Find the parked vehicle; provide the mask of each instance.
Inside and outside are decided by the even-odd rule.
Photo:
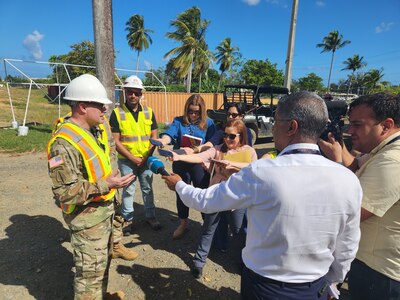
[[[276,109],[277,103],[281,97],[288,94],[288,89],[283,87],[260,85],[226,85],[223,94],[223,104],[220,109],[207,111],[209,117],[215,121],[213,122],[224,124],[227,118],[226,114],[228,108],[231,103],[240,102],[244,102],[246,108],[246,112],[244,117],[244,121],[247,127],[251,129],[253,144],[255,143],[257,138],[272,137],[272,129],[274,122],[274,113]]]

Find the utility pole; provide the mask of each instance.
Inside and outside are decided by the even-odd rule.
[[[291,23],[290,27],[288,44],[286,62],[285,60],[286,66],[285,73],[284,86],[290,90],[292,78],[292,64],[294,48],[295,40],[295,36],[297,20],[298,2],[298,0],[293,0],[292,7]]]
[[[115,105],[114,60],[113,28],[112,7],[112,0],[92,0],[93,21],[96,69],[96,74],[106,89],[109,99],[112,100]]]

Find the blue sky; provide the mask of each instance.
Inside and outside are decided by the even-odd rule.
[[[292,0],[121,0],[113,0],[114,43],[116,54],[115,67],[135,70],[136,62],[136,53],[129,48],[126,39],[125,23],[131,15],[139,14],[144,16],[146,28],[154,30],[152,36],[153,44],[140,55],[140,69],[145,70],[165,66],[164,54],[178,45],[165,37],[166,32],[173,31],[170,22],[180,13],[193,6],[198,6],[201,10],[203,19],[211,20],[206,36],[209,47],[212,52],[224,38],[230,37],[233,45],[238,46],[245,59],[268,59],[284,71],[288,40]],[[327,53],[320,53],[321,49],[315,47],[331,30],[337,30],[352,43],[336,52],[332,79],[333,83],[345,78],[348,72],[340,70],[345,66],[341,63],[355,54],[363,56],[368,65],[364,70],[384,68],[384,79],[396,85],[400,84],[400,0],[299,0],[298,18],[293,66],[293,78],[296,79],[313,72],[322,77],[326,85],[331,55]],[[9,58],[45,61],[52,55],[68,54],[71,45],[84,40],[93,41],[92,9],[90,0],[39,0],[35,1],[9,0],[0,0],[0,59]],[[32,76],[40,77],[39,71],[32,70]],[[1,66],[0,76],[4,78],[4,70]]]

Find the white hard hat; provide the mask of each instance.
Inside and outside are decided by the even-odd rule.
[[[143,90],[144,89],[143,84],[140,78],[135,75],[130,75],[132,76],[127,77],[124,82],[123,87],[126,88],[135,88]]]
[[[103,85],[95,76],[88,74],[84,74],[77,77],[70,82],[67,87],[65,93],[64,99],[66,100],[84,102],[95,102],[107,105],[112,103],[112,101],[108,99],[106,91]]]

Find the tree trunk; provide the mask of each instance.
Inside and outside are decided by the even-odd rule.
[[[354,71],[353,71],[350,78],[348,89],[346,97],[346,101],[348,98],[348,96],[350,92],[352,81],[352,79],[354,75]]]
[[[137,56],[136,67],[136,75],[138,75],[138,71],[139,61],[139,57],[140,53],[141,52],[137,51],[138,52]]]
[[[192,50],[192,54],[190,66],[189,71],[187,77],[187,93],[190,93],[191,88],[192,74],[193,68],[194,54],[194,50]]]
[[[192,73],[193,64],[192,62],[188,73],[187,80],[187,93],[190,93],[191,89]]]
[[[331,76],[332,70],[334,59],[334,53],[336,52],[332,51],[332,55],[330,68],[328,80],[328,84],[327,88],[328,94],[330,91],[330,86]]]
[[[201,81],[202,75],[200,72],[199,77],[199,88],[198,93],[201,93]]]
[[[217,91],[216,91],[218,94],[220,87],[220,85],[222,80],[223,72],[221,72],[220,78],[218,84]]]
[[[106,89],[108,98],[113,102],[113,108],[115,104],[114,60],[113,28],[112,9],[112,0],[92,0],[93,23],[94,33],[95,56],[96,66],[96,74]]]

